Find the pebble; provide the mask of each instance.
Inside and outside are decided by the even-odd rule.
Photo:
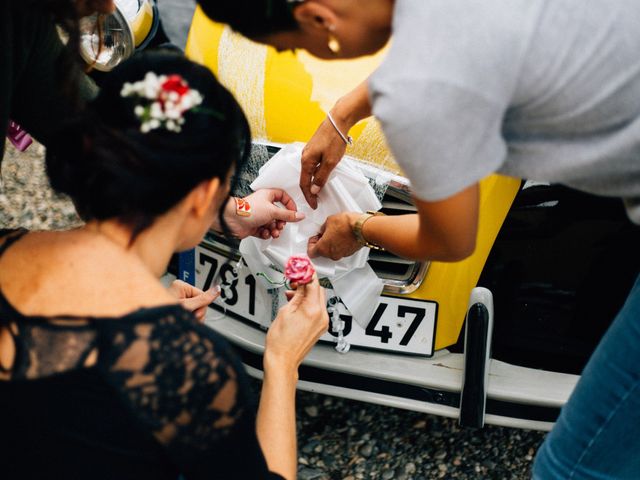
[[[317,440],[311,440],[310,442],[305,445],[301,449],[303,453],[309,454],[313,453],[316,446],[320,444],[321,443]]]
[[[413,426],[414,429],[425,429],[427,425],[427,422],[424,420],[418,420]]]
[[[370,443],[366,443],[361,447],[359,451],[362,456],[366,458],[368,458],[372,455],[373,449],[373,445]]]
[[[434,458],[437,460],[443,460],[446,458],[447,454],[448,453],[444,450],[440,450],[435,453]]]
[[[491,460],[485,460],[482,462],[482,466],[487,468],[488,470],[492,470],[496,467],[496,463]]]
[[[319,412],[318,407],[314,405],[310,405],[310,406],[305,407],[305,411],[308,416],[314,418],[318,416]]]
[[[314,469],[305,467],[298,470],[298,480],[329,480],[330,477],[324,472],[319,469]]]
[[[384,470],[382,474],[382,479],[385,480],[390,480],[394,478],[395,476],[395,471],[393,470]]]

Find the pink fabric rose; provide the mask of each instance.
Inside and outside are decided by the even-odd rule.
[[[291,283],[296,283],[299,285],[304,285],[310,283],[315,272],[315,269],[311,261],[307,255],[293,255],[288,260],[285,269],[285,278]]]

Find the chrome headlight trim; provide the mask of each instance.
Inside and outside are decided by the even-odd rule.
[[[96,14],[80,19],[80,54],[84,61],[93,68],[102,72],[108,72],[132,55],[136,49],[144,49],[154,36],[159,24],[159,15],[154,0],[115,0],[115,12],[108,16]],[[98,35],[98,22],[103,22],[103,29],[102,36]]]
[[[114,13],[107,16],[96,14],[82,18],[80,22],[80,53],[84,61],[93,68],[99,71],[106,72],[111,70],[124,60],[130,57],[135,50],[134,37],[129,23],[117,6]],[[99,34],[98,22],[102,22],[103,35]]]
[[[384,285],[383,293],[396,294],[410,294],[416,291],[421,285],[429,269],[430,262],[426,261],[414,261],[408,278],[404,280],[397,280],[386,278],[382,278]],[[387,196],[391,195],[411,206],[415,213],[415,209],[411,198],[409,182],[403,177],[397,176],[390,180],[388,185]],[[383,205],[382,210],[385,210],[385,203],[383,198]]]

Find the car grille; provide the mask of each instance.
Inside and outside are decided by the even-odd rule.
[[[420,285],[428,268],[428,262],[418,262],[402,258],[385,251],[370,250],[369,263],[377,275],[385,282],[385,293],[401,293],[406,294],[415,291]],[[416,213],[416,209],[411,201],[411,197],[405,189],[389,186],[383,198],[381,211],[387,215],[396,215]]]

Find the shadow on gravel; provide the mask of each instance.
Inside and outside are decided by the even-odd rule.
[[[460,429],[456,420],[304,392],[298,393],[299,480],[337,480],[370,479],[423,480],[440,478],[455,479],[527,479],[534,455],[544,437],[544,432],[530,431],[488,426],[483,429]]]

